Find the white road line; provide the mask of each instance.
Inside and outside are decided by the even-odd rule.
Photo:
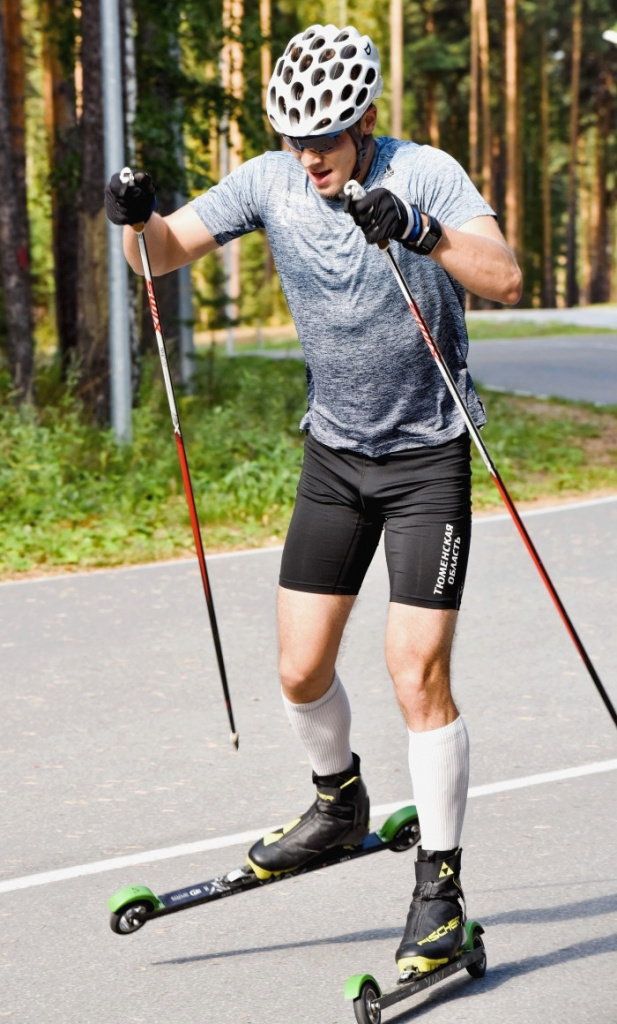
[[[274,827],[238,833],[122,857],[110,858],[104,860],[12,879],[0,883],[0,894],[111,871],[239,845],[246,845],[257,840]],[[617,759],[518,778],[470,788],[469,798],[493,795],[499,793],[606,772],[617,770]],[[371,813],[377,817],[389,815],[413,801],[409,800],[374,806]]]

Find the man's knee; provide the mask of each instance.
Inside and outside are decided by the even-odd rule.
[[[287,699],[295,703],[308,703],[318,699],[329,689],[334,677],[334,666],[329,660],[325,663],[309,657],[298,657],[297,653],[282,649],[279,660],[279,674],[283,691]]]

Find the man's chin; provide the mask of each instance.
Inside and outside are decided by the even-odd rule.
[[[331,181],[325,182],[321,185],[313,182],[315,189],[322,198],[330,199],[334,199],[338,197],[342,190],[342,185],[340,181]]]

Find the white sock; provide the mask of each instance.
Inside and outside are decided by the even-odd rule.
[[[444,727],[424,732],[409,731],[409,763],[415,802],[418,812],[421,831],[421,844],[424,849],[444,851],[456,848],[460,843],[466,804],[469,776],[469,739],[463,718],[459,716],[455,721]]]
[[[308,754],[313,771],[320,776],[327,776],[347,771],[352,766],[352,754],[350,744],[351,711],[346,692],[340,679],[335,671],[333,683],[323,696],[314,702],[299,704],[294,704],[283,695],[283,701],[288,718],[294,732]]]

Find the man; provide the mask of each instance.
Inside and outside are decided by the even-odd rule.
[[[368,830],[369,803],[357,755],[350,750],[350,708],[335,665],[344,628],[383,530],[392,591],[386,635],[386,660],[409,732],[409,763],[422,832],[412,903],[396,957],[400,971],[426,971],[455,957],[464,939],[460,841],[468,783],[468,738],[450,691],[450,653],[466,570],[471,529],[470,444],[467,431],[376,244],[387,238],[477,425],[483,425],[484,413],[466,369],[465,289],[508,304],[520,299],[521,274],[489,208],[458,164],[441,150],[373,135],[382,85],[377,48],[355,29],[315,25],[294,37],[276,65],[268,90],[267,115],[291,152],[268,152],[244,164],[196,200],[165,219],[152,212],[154,187],[146,175],[125,191],[116,174],[107,191],[107,210],[113,221],[129,225],[143,221],[154,274],[163,274],[201,257],[243,233],[265,226],[282,285],[306,356],[309,407],[301,425],[307,432],[303,470],[282,560],[278,606],[282,694],[289,721],[310,759],[318,794],[310,810],[251,847],[248,860],[260,878],[292,870],[326,847],[361,843]],[[125,256],[137,273],[142,270],[134,231],[125,228]],[[343,201],[342,188],[354,177],[369,193],[360,201]]]

